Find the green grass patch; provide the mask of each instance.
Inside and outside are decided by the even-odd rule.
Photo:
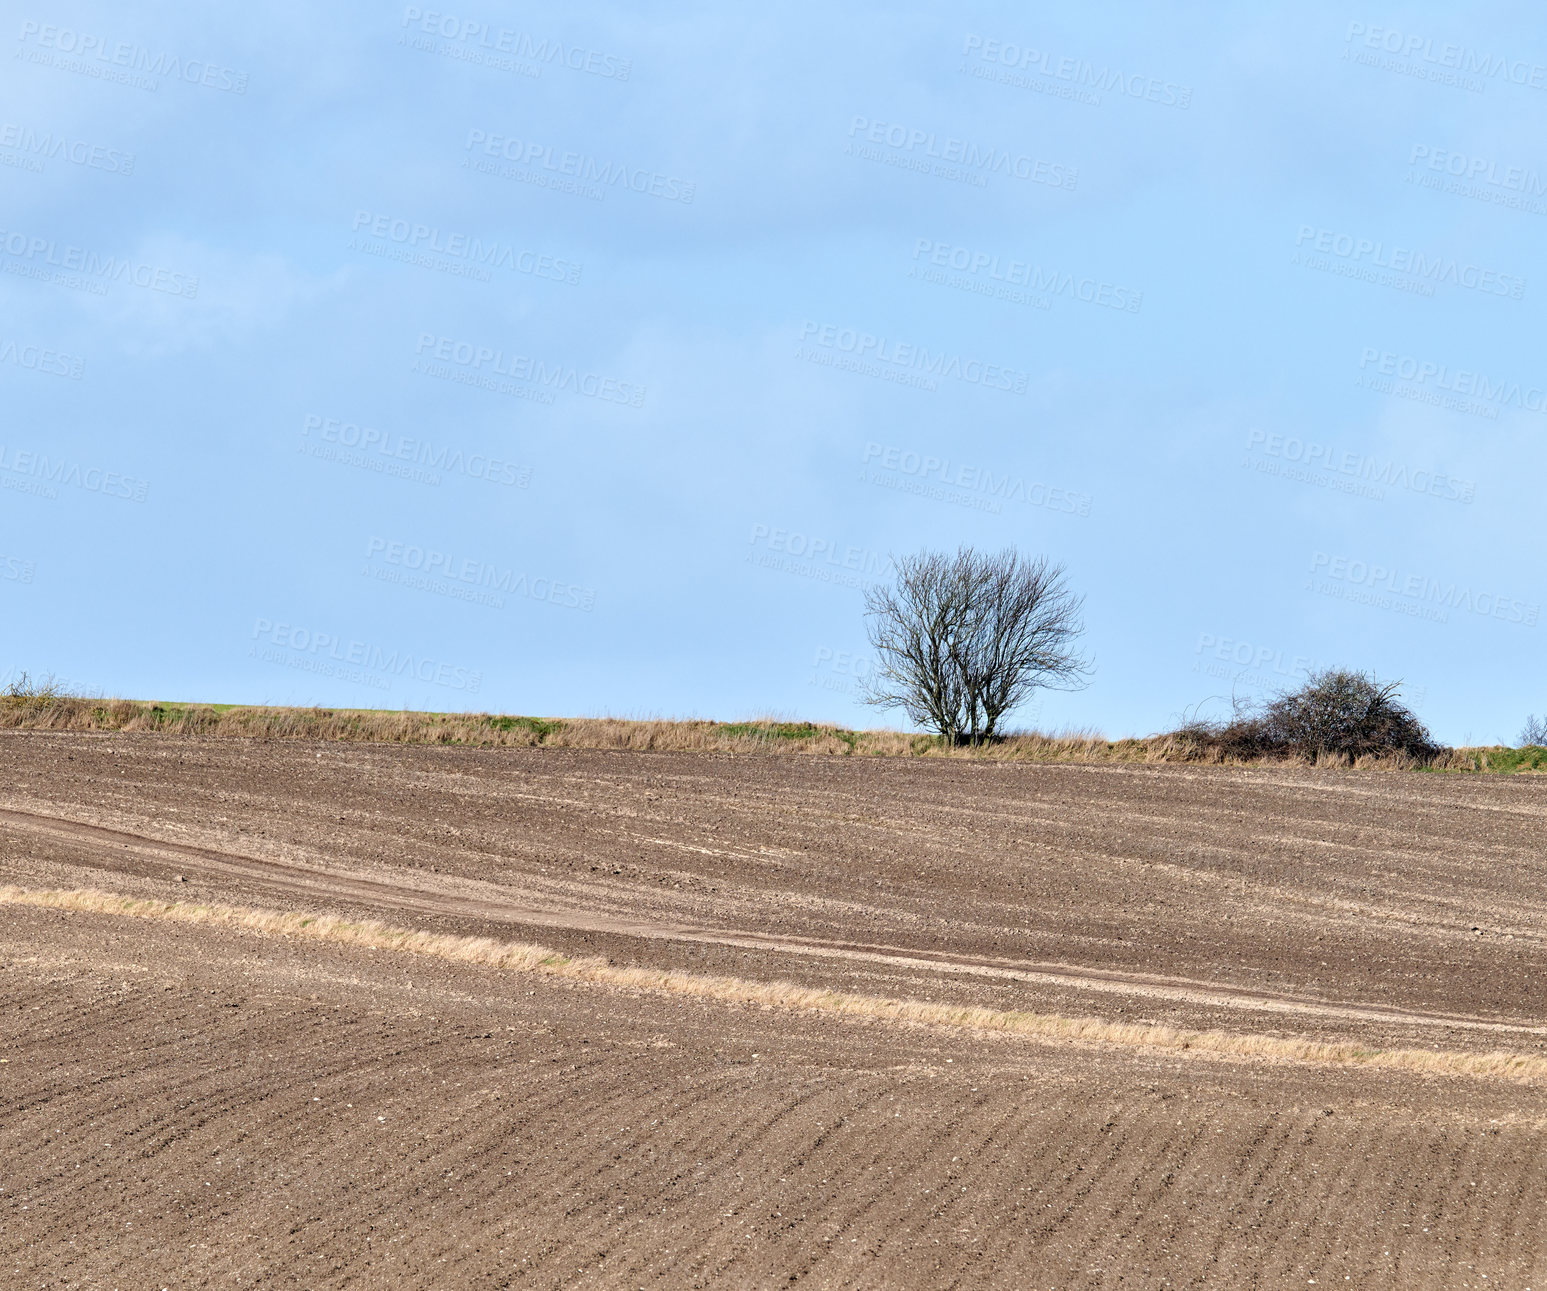
[[[1535,772],[1547,772],[1547,747],[1531,746],[1512,748],[1499,746],[1495,747],[1458,749],[1452,756],[1452,765],[1433,768],[1437,770],[1458,771],[1462,773],[1511,774]]]
[[[483,718],[483,723],[493,729],[507,733],[517,730],[523,730],[533,735],[540,742],[550,734],[562,729],[564,723],[559,720],[547,720],[524,716],[492,715]]]
[[[774,723],[722,723],[717,725],[715,733],[730,737],[748,737],[769,740],[803,740],[817,738],[822,734],[822,729],[810,723]]]

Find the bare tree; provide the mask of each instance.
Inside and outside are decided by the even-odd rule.
[[[1518,738],[1519,747],[1547,746],[1547,717],[1539,718],[1529,713],[1525,724]]]
[[[897,573],[895,587],[874,587],[866,594],[867,630],[878,665],[867,682],[865,701],[880,707],[901,707],[914,722],[935,728],[949,743],[978,743],[994,737],[1003,718],[1040,688],[1073,689],[1083,685],[1090,666],[1073,648],[1084,627],[1079,618],[1083,601],[1065,586],[1063,566],[1052,565],[1045,557],[1027,558],[1012,548],[991,556],[964,546],[955,555],[929,551],[894,560]]]

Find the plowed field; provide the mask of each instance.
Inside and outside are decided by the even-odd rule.
[[[707,754],[417,748],[146,736],[12,733],[0,743],[0,1287],[618,1287],[1547,1286],[1547,784],[1528,778]],[[518,963],[451,937],[552,947]],[[348,925],[266,922],[266,912],[343,915]],[[355,935],[363,920],[439,936]],[[148,900],[126,908],[84,890]]]

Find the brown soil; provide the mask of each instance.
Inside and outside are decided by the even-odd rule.
[[[697,998],[172,920],[0,905],[0,1287],[822,1286],[1370,1285],[1547,1287],[1547,1090],[1535,1079],[1435,1073],[1025,1036]],[[399,926],[534,942],[611,961],[914,1000],[1394,1049],[1547,1055],[1547,787],[1534,780],[1322,771],[259,742],[152,735],[17,732],[0,736],[0,883],[372,917]]]

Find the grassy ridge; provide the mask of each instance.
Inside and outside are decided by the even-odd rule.
[[[1535,746],[1516,748],[1501,746],[1462,748],[1450,751],[1448,765],[1440,769],[1508,774],[1547,772],[1547,747]]]
[[[849,755],[921,756],[948,753],[938,737],[885,731],[855,731],[824,724],[769,721],[632,721],[609,718],[554,719],[517,715],[353,709],[268,707],[80,698],[60,695],[0,696],[0,729],[120,732],[159,732],[188,735],[502,747],[555,747],[757,752],[779,751]],[[1017,737],[994,747],[1000,755],[1027,755],[1034,747],[1050,756],[1098,756],[1105,759],[1144,760],[1145,741],[1108,742],[1089,738]]]
[[[182,735],[485,747],[552,747],[752,753],[814,753],[853,756],[945,757],[1048,762],[1154,763],[1217,763],[1233,761],[1182,732],[1111,741],[1092,734],[1045,735],[1034,733],[1011,735],[978,749],[949,748],[936,736],[889,731],[853,730],[827,724],[765,720],[739,722],[538,718],[533,716],[356,709],[272,707],[87,698],[44,692],[25,695],[0,695],[0,729],[99,732],[157,732]],[[1488,773],[1547,773],[1547,747],[1450,749],[1427,765],[1388,759],[1359,759],[1358,767]]]

